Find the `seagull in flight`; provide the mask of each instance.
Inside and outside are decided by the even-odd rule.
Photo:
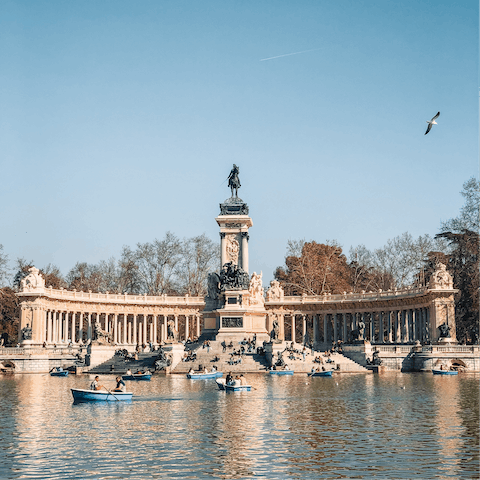
[[[425,133],[425,135],[428,134],[432,127],[432,125],[437,125],[437,123],[435,120],[440,116],[440,112],[439,112],[429,121],[427,121],[428,125],[427,129]]]

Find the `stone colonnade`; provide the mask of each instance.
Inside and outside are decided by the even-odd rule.
[[[31,280],[18,295],[21,309],[19,336],[19,342],[23,345],[53,345],[65,343],[80,344],[101,337],[110,338],[109,343],[126,347],[139,344],[158,344],[167,340],[168,323],[175,327],[178,340],[185,340],[200,336],[202,328],[202,312],[204,305],[204,297],[177,296],[155,296],[83,292],[47,288],[40,282],[44,279],[34,270],[30,276]]]
[[[94,339],[95,325],[97,324],[102,330],[110,335],[111,342],[118,345],[131,345],[152,343],[156,344],[167,341],[167,322],[172,319],[178,332],[180,319],[183,327],[180,340],[192,339],[200,336],[201,326],[201,317],[199,313],[191,314],[158,314],[144,314],[84,312],[68,311],[52,309],[48,309],[44,312],[46,316],[45,323],[46,327],[37,342],[50,344],[69,343],[77,344],[84,343]]]
[[[316,343],[326,343],[330,344],[339,340],[346,343],[352,340],[352,332],[357,331],[362,321],[364,325],[362,338],[373,343],[385,344],[410,343],[427,343],[431,340],[430,329],[430,310],[427,306],[418,308],[400,309],[382,311],[311,313],[292,312],[273,314],[279,324],[280,339],[300,343],[312,341]],[[289,335],[285,335],[288,328]]]

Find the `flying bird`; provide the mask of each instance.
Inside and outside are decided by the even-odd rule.
[[[427,121],[428,125],[427,129],[425,133],[425,135],[428,134],[432,127],[432,125],[437,125],[437,123],[435,120],[440,116],[440,112],[439,112],[429,121]]]

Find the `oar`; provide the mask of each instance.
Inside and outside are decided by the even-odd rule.
[[[104,386],[102,387],[106,389],[104,390],[108,390],[106,391],[113,396],[117,401],[119,401],[117,397],[109,390]]]

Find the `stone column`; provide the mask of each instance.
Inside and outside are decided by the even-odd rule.
[[[76,312],[72,312],[71,321],[71,337],[72,343],[76,343]]]
[[[411,330],[412,320],[411,316],[412,310],[410,309],[409,308],[406,312],[406,342],[410,342],[411,340]]]
[[[387,313],[387,320],[388,338],[388,343],[392,343],[392,313],[393,312],[389,311]]]
[[[343,342],[347,342],[348,338],[347,337],[348,333],[347,332],[347,315],[348,314],[344,313],[342,315],[342,325],[343,329],[342,340]]]
[[[318,321],[317,314],[316,314],[314,315],[313,316],[313,343],[316,343],[318,339],[318,327],[317,323]]]
[[[200,336],[200,318],[201,318],[199,314],[197,314],[196,317],[196,335],[198,339]]]
[[[178,315],[174,315],[175,331],[176,329],[178,333],[179,330],[178,325]]]
[[[47,315],[47,343],[52,343],[52,311],[50,310],[48,310]]]
[[[277,316],[279,327],[279,337],[281,341],[285,341],[285,333],[284,318],[284,314],[282,313],[283,314],[278,314]]]
[[[132,317],[132,322],[128,322],[127,328],[127,332],[128,344],[131,345],[133,344],[133,329],[132,327],[133,319]]]
[[[127,314],[124,313],[123,316],[123,333],[122,331],[123,337],[123,344],[127,344]]]
[[[188,340],[189,336],[189,316],[187,315],[185,315],[185,341]]]
[[[296,326],[295,322],[296,318],[295,319],[296,315],[294,314],[292,314],[291,317],[291,341],[295,343],[295,336]]]
[[[369,329],[370,331],[370,339],[369,337],[370,343],[375,343],[375,312],[370,312],[372,313],[366,313],[363,315],[370,317]],[[368,322],[364,322],[365,324]]]
[[[249,263],[248,254],[248,242],[249,236],[247,232],[241,232],[242,244],[242,268],[244,271],[248,273],[248,261]]]
[[[384,343],[384,326],[383,315],[383,311],[380,311],[379,314],[379,334],[378,343]]]
[[[167,340],[168,332],[167,326],[168,320],[168,315],[164,315],[163,330],[163,340],[164,342]]]
[[[326,343],[328,342],[328,314],[324,314],[323,325],[323,342]]]
[[[138,342],[137,337],[137,315],[135,314],[133,315],[132,330],[132,342],[135,346]]]
[[[220,270],[221,270],[224,264],[227,263],[227,259],[226,244],[225,235],[227,235],[223,232],[220,232],[221,244],[221,261]]]
[[[306,341],[307,331],[307,323],[306,316],[304,313],[302,316],[302,342],[305,346]]]
[[[338,340],[338,337],[337,314],[335,313],[332,318],[333,318],[333,340],[335,343],[336,344]]]
[[[153,318],[153,322],[154,326],[153,327],[153,343],[156,345],[158,342],[158,335],[157,337],[158,329],[158,316],[156,313]]]

